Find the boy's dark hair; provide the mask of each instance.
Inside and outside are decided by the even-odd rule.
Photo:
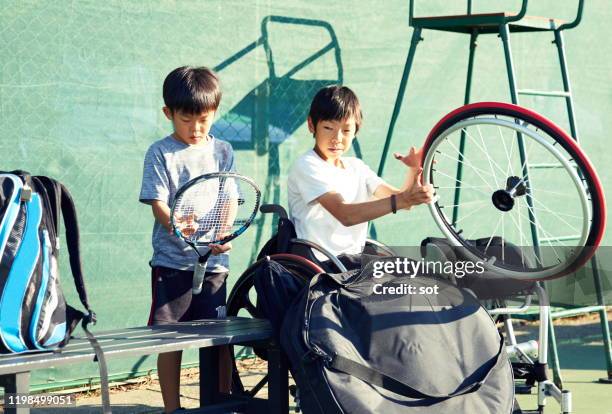
[[[172,112],[179,111],[190,114],[194,114],[212,110],[217,110],[221,99],[222,93],[220,88],[219,79],[215,72],[205,67],[196,67],[184,66],[176,69],[169,73],[166,78],[163,85],[163,96],[165,104]]]
[[[359,129],[362,122],[362,114],[360,104],[358,99],[354,92],[346,86],[334,85],[330,85],[319,90],[312,101],[309,114],[315,127],[319,121],[326,121],[330,120],[339,121],[353,116],[356,126],[356,133]]]

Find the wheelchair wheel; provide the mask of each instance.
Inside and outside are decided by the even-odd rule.
[[[254,263],[243,273],[235,284],[229,295],[227,303],[227,316],[241,316],[257,318],[263,317],[258,311],[255,305],[254,275],[257,269],[266,258],[263,258]],[[287,270],[306,286],[309,280],[317,274],[323,272],[323,269],[316,264],[300,256],[291,254],[276,254],[268,257],[284,266]],[[267,375],[249,390],[245,389],[234,359],[233,363],[232,390],[235,393],[246,394],[252,396],[256,394],[267,382]],[[260,350],[254,349],[255,354],[266,360],[265,350]],[[229,354],[234,355],[233,351]]]
[[[486,269],[502,276],[533,280],[551,279],[572,272],[584,264],[594,253],[602,238],[605,227],[606,210],[602,186],[588,158],[573,139],[551,121],[532,111],[515,105],[492,102],[465,105],[448,114],[431,131],[424,146],[423,181],[433,185],[438,199],[429,206],[434,220],[451,243],[460,248],[473,260],[483,261]],[[490,240],[497,236],[520,247],[523,254],[522,265],[505,263],[502,251],[479,251],[467,240],[490,236]]]
[[[243,273],[235,284],[228,297],[227,306],[227,316],[249,316],[254,318],[263,317],[258,312],[254,303],[254,274],[256,270],[265,258],[254,263]],[[291,254],[276,254],[269,257],[283,266],[288,270],[299,280],[306,284],[315,275],[324,271],[321,267],[307,259],[297,255]]]

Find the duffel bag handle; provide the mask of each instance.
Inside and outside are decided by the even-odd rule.
[[[471,393],[477,391],[485,382],[493,369],[497,364],[502,353],[504,345],[504,340],[500,337],[500,345],[497,354],[485,364],[486,372],[480,380],[448,394],[435,395],[426,393],[416,389],[394,378],[374,369],[339,355],[335,354],[325,362],[328,367],[360,379],[365,382],[406,397],[417,399],[426,399],[445,400],[454,397]]]

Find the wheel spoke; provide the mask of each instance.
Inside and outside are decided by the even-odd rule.
[[[527,216],[527,220],[541,230],[543,234],[546,238],[546,242],[549,244],[558,260],[561,264],[562,261],[557,252],[554,245],[552,243],[551,238],[552,234],[548,232],[538,223],[533,221],[528,217]],[[527,207],[532,213],[535,219],[535,215],[527,203],[525,203]],[[540,264],[542,265],[541,261]]]
[[[470,166],[482,181],[487,185],[489,185],[491,190],[493,190],[493,186],[490,185],[482,176],[479,172],[479,171],[483,171],[484,173],[484,170],[478,168],[472,165],[472,163],[468,163],[464,158],[463,162],[465,162],[465,165]],[[459,150],[447,137],[447,141],[452,148],[459,154],[461,154]],[[486,172],[486,174],[491,175],[490,173]],[[494,174],[493,177],[495,178]],[[459,159],[456,160],[459,161]]]
[[[487,175],[492,176],[495,178],[495,176],[489,172],[480,168],[475,167],[473,164],[465,160],[465,158],[462,160],[458,159],[460,158],[455,158],[443,152],[438,150],[438,153],[458,163],[461,163],[471,168],[476,172],[479,172]],[[452,144],[449,140],[449,144],[459,153],[458,149],[452,145]],[[486,183],[486,182],[483,177],[479,175],[480,178]]]
[[[473,211],[455,222],[455,226],[460,222],[470,217],[483,208],[487,206],[487,204],[484,205],[474,210]]]
[[[477,167],[472,163],[468,161],[464,158],[461,161],[458,157],[456,158],[439,150],[438,149],[438,153],[458,163],[462,163],[471,168],[476,172],[479,172],[486,175],[491,176],[495,178],[495,175],[490,172],[483,169]],[[460,151],[447,137],[446,140],[451,147],[459,156],[461,155]],[[487,183],[485,179],[480,175],[478,176],[486,183]]]
[[[514,175],[514,171],[512,167],[512,160],[511,156],[514,143],[517,140],[512,140],[512,144],[511,149],[509,154],[505,142],[505,140],[503,135],[502,128],[498,126],[498,130],[500,135],[500,139],[502,143],[508,162],[508,166],[507,167],[505,176],[507,177],[509,173],[513,173],[511,174]]]
[[[463,207],[475,204],[485,203],[486,206],[487,201],[485,200],[476,200],[474,201],[466,202],[462,204],[442,205],[438,205],[441,207],[440,208],[459,207],[463,206]],[[447,220],[446,220],[447,222],[449,221]]]
[[[490,244],[495,236],[495,234],[497,230],[502,222],[503,218],[503,214],[502,213],[501,217],[492,233],[492,234],[488,241],[486,247],[485,245],[484,253],[486,254],[487,251],[490,245]]]
[[[545,211],[548,213],[552,214],[569,227],[570,227],[575,231],[578,233],[582,234],[582,232],[575,227],[570,224],[565,220],[558,214],[552,210],[547,207],[542,203],[536,199],[529,193],[525,195],[543,208],[541,209]],[[532,209],[532,213],[533,215],[533,211]]]
[[[490,168],[495,180],[495,184],[498,189],[499,187],[499,183],[492,164],[492,158],[487,153],[487,159]],[[482,135],[482,133],[478,124],[476,129],[477,129],[483,148],[485,148],[486,144],[484,143],[484,139]],[[502,170],[502,174],[504,173]]]
[[[556,212],[557,215],[565,217],[576,218],[581,220],[585,217],[569,214]],[[545,211],[547,210],[539,207],[535,207],[535,206],[531,208],[534,210],[540,210]],[[538,190],[538,192],[540,191],[542,190]]]
[[[520,242],[519,242],[521,254],[521,261],[524,268],[525,264],[525,260],[523,251],[523,247],[525,247],[524,240],[524,234],[522,228],[522,222],[520,213],[517,212],[518,223],[511,211],[509,216],[518,230],[519,232],[519,238]]]
[[[257,314],[256,306],[251,302],[250,298],[246,297],[244,299],[244,308],[249,312],[251,316],[255,317]]]
[[[478,229],[476,226],[475,229],[470,233],[466,239],[467,240],[469,240],[473,239],[474,233],[479,230]]]
[[[575,197],[571,194],[556,192],[551,190],[547,190],[539,188],[538,187],[537,192],[542,192],[559,196],[560,197],[568,198]]]
[[[458,188],[467,189],[473,189],[490,188],[487,186],[435,186],[435,188],[446,189],[454,189]],[[487,194],[489,193],[484,192]]]
[[[465,130],[466,134],[470,139],[481,151],[487,158],[492,166],[494,166],[503,174],[505,173],[503,169],[490,157],[488,152],[480,146],[474,137],[464,128],[462,129]]]
[[[443,176],[451,179],[456,181],[456,177],[453,177],[437,169],[436,168],[435,172]],[[481,191],[476,190],[479,192],[487,196],[487,198],[490,194],[485,191],[479,190]],[[461,185],[456,188],[465,188],[463,187],[465,186]],[[462,183],[464,181],[459,181],[459,183]],[[493,189],[494,188],[490,188],[491,192]]]

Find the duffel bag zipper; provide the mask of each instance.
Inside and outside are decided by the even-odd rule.
[[[309,353],[314,354],[313,362],[316,362],[316,359],[321,359],[324,366],[329,369],[333,360],[333,358],[318,347],[310,342],[309,335],[309,323],[312,310],[315,304],[322,296],[312,301],[309,306],[307,300],[307,308],[306,317],[304,323],[304,340],[305,346],[309,349]],[[329,391],[336,405],[336,408],[342,413],[346,412],[342,408],[331,386],[325,373],[323,371],[322,376]],[[317,394],[311,389],[319,407],[321,405],[317,397]]]
[[[310,342],[309,335],[309,331],[310,325],[309,323],[311,315],[312,310],[315,303],[321,298],[316,298],[308,305],[307,303],[307,309],[306,316],[304,322],[304,342],[307,348],[312,352],[326,361],[329,362],[333,359],[318,347]]]

